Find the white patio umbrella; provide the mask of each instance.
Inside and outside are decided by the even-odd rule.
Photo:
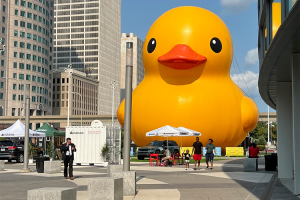
[[[13,125],[4,130],[0,131],[0,137],[25,137],[25,125],[18,119]],[[29,129],[29,137],[46,137],[46,134],[44,133],[39,132]]]
[[[167,137],[167,149],[168,147],[168,137],[171,136],[180,136],[181,133],[186,133],[186,131],[181,131],[171,126],[167,125],[165,126],[164,126],[160,128],[150,131],[146,133],[146,137],[157,136]]]
[[[182,146],[182,137],[185,136],[201,136],[201,133],[184,127],[179,127],[176,129],[183,132],[178,136],[181,136],[181,148]]]

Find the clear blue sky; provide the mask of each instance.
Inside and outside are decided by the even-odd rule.
[[[260,97],[257,84],[259,70],[257,50],[258,23],[257,15],[257,0],[184,0],[186,1],[178,0],[123,0],[121,7],[121,33],[133,33],[143,40],[144,40],[149,28],[157,18],[170,9],[181,6],[195,6],[204,8],[213,12],[219,16],[226,24],[230,30],[234,46],[234,52],[240,72],[236,64],[232,65],[231,72],[232,79],[236,82],[241,89],[249,95],[253,97],[258,107],[260,112],[267,112],[267,106]],[[270,111],[275,112],[271,108]],[[251,95],[249,93],[248,88],[250,91]]]

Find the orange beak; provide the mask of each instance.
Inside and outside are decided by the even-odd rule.
[[[158,60],[160,63],[168,67],[175,69],[188,69],[193,68],[206,62],[207,58],[206,57],[196,53],[196,52],[191,49],[188,45],[184,44],[179,44],[175,46],[167,53],[159,57]]]

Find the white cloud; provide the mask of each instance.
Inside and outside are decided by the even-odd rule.
[[[248,94],[251,99],[253,95],[253,98],[260,96],[259,94],[258,87],[258,80],[259,74],[255,74],[254,72],[250,71],[246,71],[245,73],[239,74],[235,74],[231,75],[231,79],[245,92],[243,93],[247,93],[247,96]],[[251,95],[249,92],[250,89]],[[246,81],[246,85],[245,83]]]
[[[258,48],[254,48],[256,49],[252,49],[248,51],[246,56],[245,59],[245,67],[250,67],[258,63],[259,62],[258,55]]]
[[[223,8],[223,12],[229,14],[234,14],[239,13],[248,9],[252,3],[257,2],[257,0],[221,0],[221,4]]]

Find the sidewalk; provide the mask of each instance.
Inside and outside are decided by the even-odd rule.
[[[131,170],[137,172],[137,188],[138,194],[134,197],[124,197],[124,200],[129,200],[133,199],[142,200],[171,200],[190,200],[194,199],[212,200],[216,199],[221,200],[254,200],[262,199],[266,193],[267,189],[271,188],[271,181],[275,172],[268,172],[264,171],[264,159],[259,159],[259,171],[255,172],[243,172],[243,158],[233,158],[215,162],[214,166],[214,170],[205,170],[205,164],[201,163],[201,170],[194,171],[193,169],[185,170],[185,167],[181,165],[170,167],[149,167],[148,163],[131,163]],[[27,194],[27,190],[35,189],[43,187],[78,187],[77,200],[87,200],[87,182],[89,178],[98,177],[106,177],[106,168],[95,166],[74,166],[75,181],[63,180],[62,173],[54,174],[46,174],[33,172],[31,173],[19,173],[19,169],[24,165],[16,163],[5,164],[6,171],[0,173],[0,185],[1,191],[5,191],[5,193],[1,192],[0,199],[6,200],[9,199],[26,199]],[[279,180],[275,182],[275,186],[273,190],[271,199],[277,200],[281,199],[298,200]],[[34,164],[29,167],[35,169]],[[191,163],[190,167],[194,167]]]

